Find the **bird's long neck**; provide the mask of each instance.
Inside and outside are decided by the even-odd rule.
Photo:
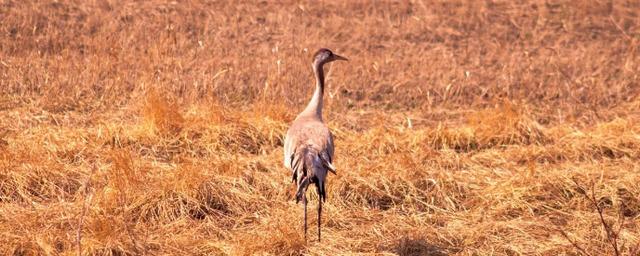
[[[316,80],[316,87],[313,95],[310,101],[307,106],[302,113],[306,115],[312,115],[322,120],[323,95],[324,87],[324,73],[322,64],[314,63],[313,68]]]

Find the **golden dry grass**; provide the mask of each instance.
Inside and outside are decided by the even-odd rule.
[[[640,3],[636,1],[419,1],[388,2],[368,1],[270,1],[231,3],[224,1],[9,1],[0,1],[0,254],[9,255],[113,255],[331,255],[365,253],[411,255],[611,255],[615,253],[596,209],[602,209],[604,221],[619,230],[618,246],[622,255],[632,255],[640,243]],[[282,166],[282,138],[288,124],[310,97],[313,82],[309,64],[311,51],[326,46],[352,60],[329,66],[325,116],[336,137],[338,176],[330,176],[322,244],[313,237],[306,244],[302,235],[302,208],[291,200],[294,189],[287,171]],[[597,207],[589,200],[594,192]]]

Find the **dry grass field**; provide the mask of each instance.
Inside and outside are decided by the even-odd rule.
[[[635,0],[595,1],[229,1],[1,0],[0,5],[0,255],[332,255],[355,254],[418,255],[640,255],[640,2]],[[296,189],[282,163],[283,137],[287,127],[311,96],[314,83],[310,64],[313,51],[324,46],[351,60],[329,65],[324,116],[335,136],[337,175],[329,175],[321,244],[313,234],[305,244],[302,229],[302,207],[292,199]],[[315,223],[316,197],[311,193],[310,223]]]

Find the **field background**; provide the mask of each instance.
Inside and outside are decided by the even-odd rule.
[[[615,252],[596,209],[618,235],[617,241],[620,255],[634,255],[640,242],[640,2],[634,1],[248,1],[33,1],[0,1],[0,255],[120,255],[329,255],[359,253],[418,255],[611,255]],[[325,117],[335,136],[338,174],[329,176],[322,242],[318,244],[313,227],[306,244],[302,232],[302,208],[293,201],[294,186],[282,164],[282,139],[288,125],[305,105],[313,90],[311,55],[319,47],[327,47],[351,60],[328,65]],[[309,221],[314,227],[316,201],[312,194]]]

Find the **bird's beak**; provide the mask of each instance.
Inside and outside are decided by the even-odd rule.
[[[333,57],[334,62],[336,60],[348,61],[348,59],[342,56],[335,54],[333,54],[334,58]]]

